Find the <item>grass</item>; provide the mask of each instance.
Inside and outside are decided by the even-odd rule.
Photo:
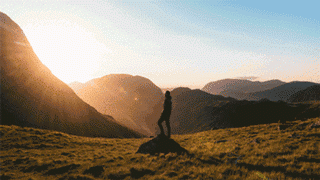
[[[320,133],[319,128],[310,128],[311,124],[318,122],[320,118],[315,118],[304,121],[293,121],[287,129],[278,132],[278,123],[237,128],[213,130],[193,134],[179,135],[173,135],[172,138],[191,153],[191,155],[161,154],[155,156],[140,154],[135,154],[141,144],[147,141],[151,138],[131,139],[86,138],[53,131],[24,127],[0,125],[1,145],[1,164],[0,179],[108,179],[132,179],[136,178],[143,179],[269,179],[316,179],[320,177]]]

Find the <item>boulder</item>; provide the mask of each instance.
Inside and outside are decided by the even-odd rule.
[[[157,137],[141,145],[136,153],[147,154],[156,155],[154,154],[161,153],[167,154],[170,153],[175,153],[179,154],[186,153],[188,154],[188,151],[180,146],[179,144],[172,139],[164,135],[158,135]]]

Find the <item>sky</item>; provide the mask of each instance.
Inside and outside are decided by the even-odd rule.
[[[159,87],[171,87],[184,86],[192,88],[201,88],[206,84],[210,82],[228,78],[239,78],[263,81],[277,79],[287,82],[294,81],[310,81],[320,83],[320,13],[317,9],[320,5],[320,0],[307,0],[301,1],[291,0],[274,1],[206,0],[201,1],[177,0],[168,1],[144,0],[137,1],[131,0],[116,1],[96,0],[9,0],[0,0],[0,11],[6,14],[21,27],[39,58],[57,77],[66,83],[70,83],[76,81],[83,82],[110,74],[127,74],[143,76],[151,80]]]

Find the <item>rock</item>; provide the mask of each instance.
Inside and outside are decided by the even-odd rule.
[[[157,153],[162,153],[166,154],[171,153],[175,153],[180,154],[185,153],[189,154],[187,150],[183,148],[176,142],[174,140],[162,135],[158,135],[157,137],[141,145],[136,153],[149,154],[154,155]]]

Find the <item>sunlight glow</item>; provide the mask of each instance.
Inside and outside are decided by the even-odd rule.
[[[59,21],[50,21],[45,24],[30,24],[24,28],[24,31],[35,52],[38,56],[41,62],[45,64],[52,72],[56,76],[63,81],[67,83],[75,81],[83,82],[92,79],[91,74],[93,74],[98,67],[104,53],[108,52],[107,46],[97,41],[92,33],[87,32],[84,28],[76,24],[73,24],[68,21],[61,20]]]

